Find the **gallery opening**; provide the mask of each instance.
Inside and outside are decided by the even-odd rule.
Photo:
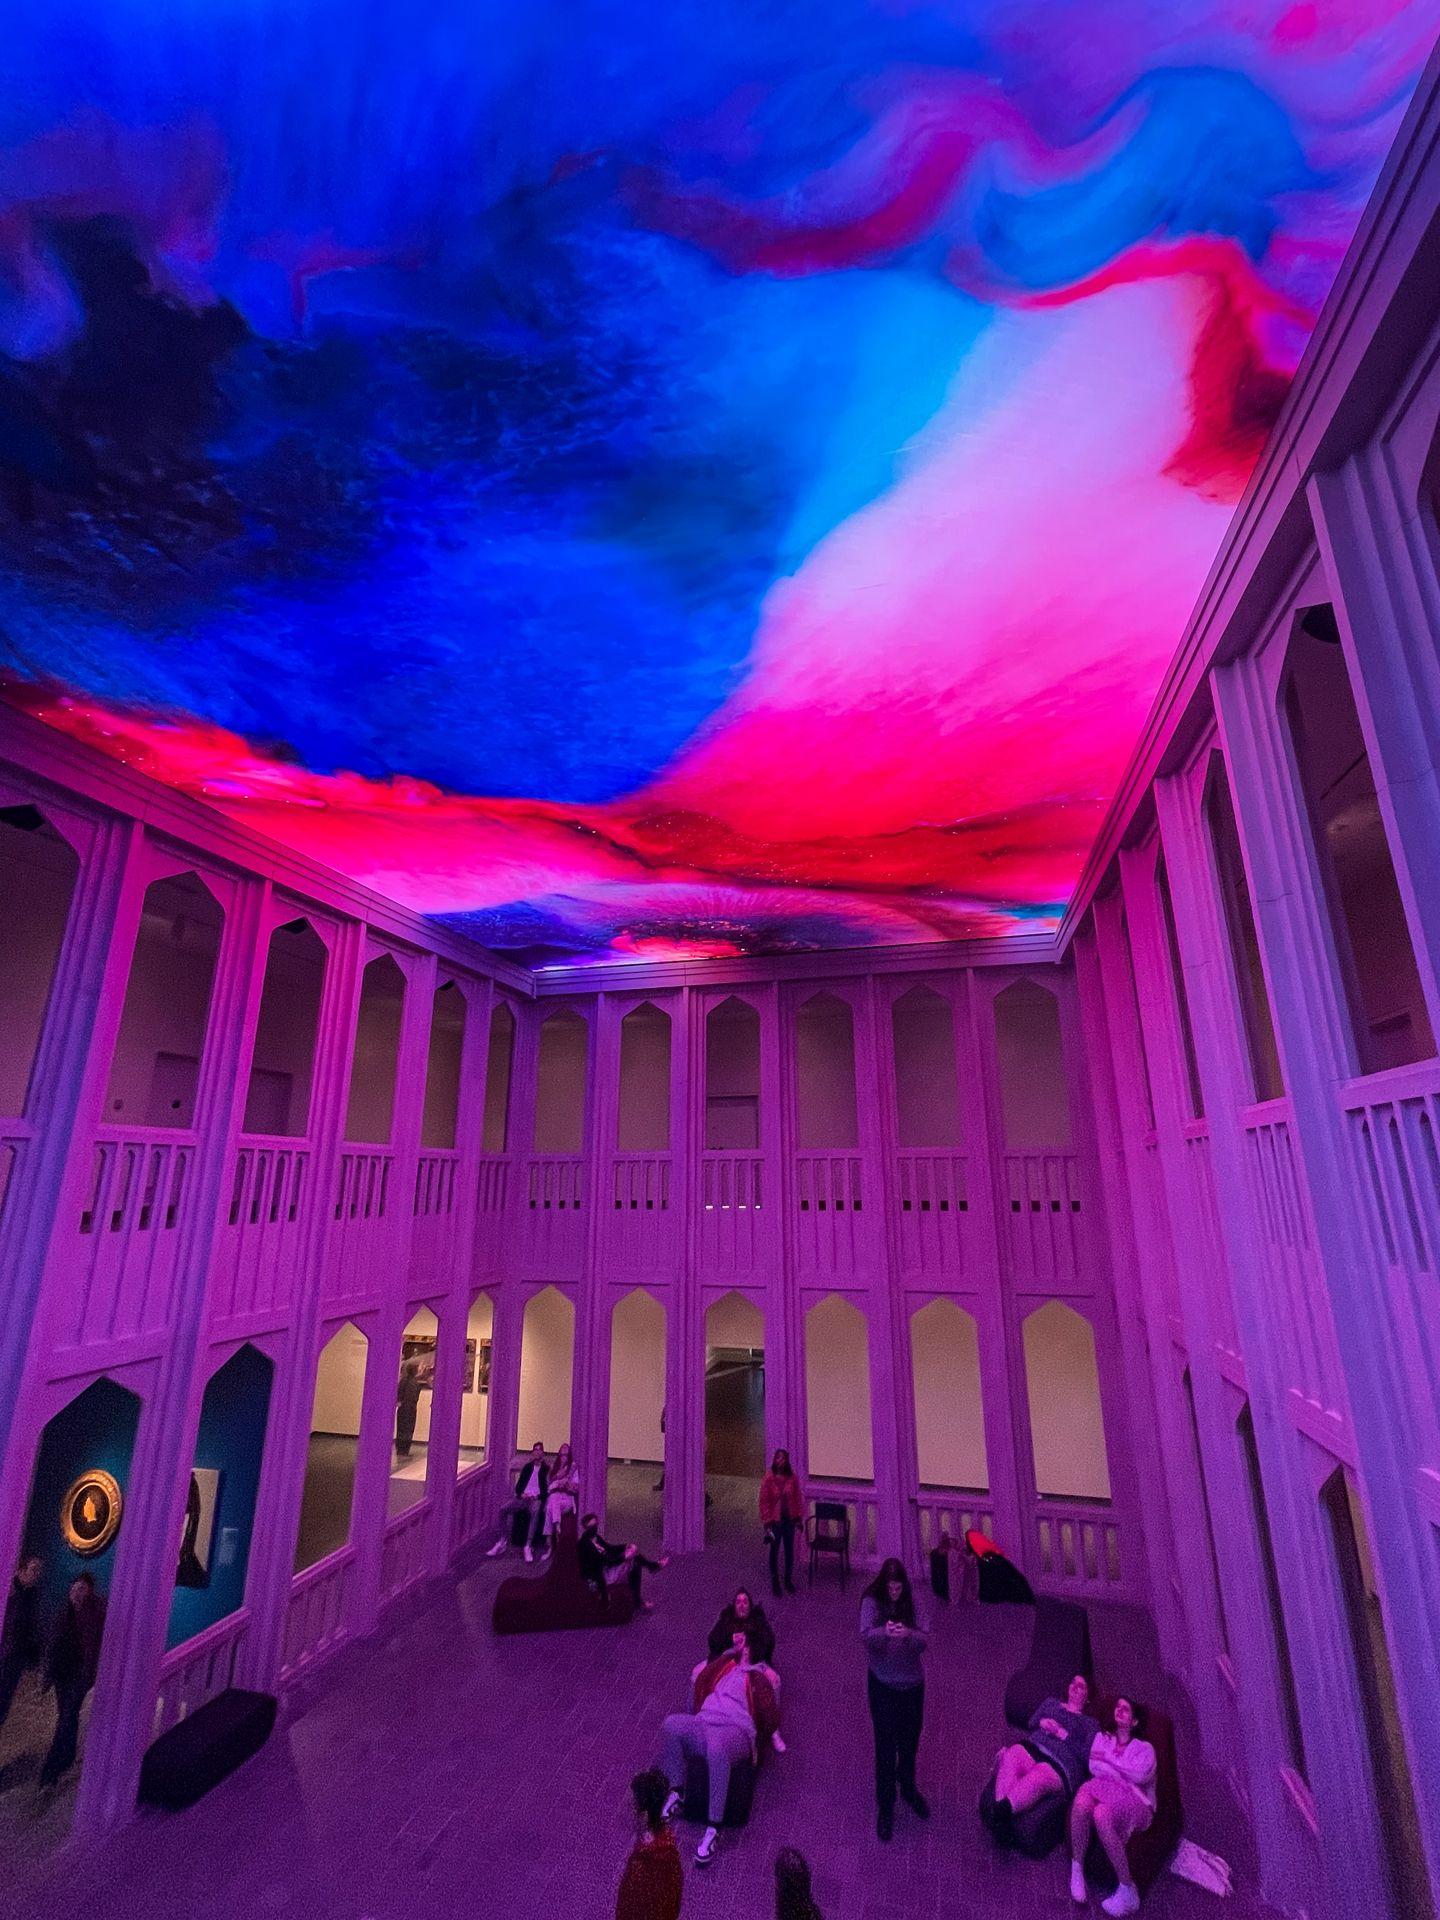
[[[15,13],[0,98],[0,1920],[501,1917],[524,1920],[1012,1920],[1068,1913],[1181,1920],[1440,1920],[1440,0],[676,0],[674,5],[80,0]]]

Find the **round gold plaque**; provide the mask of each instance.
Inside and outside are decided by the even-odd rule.
[[[79,1476],[65,1493],[61,1508],[61,1529],[65,1542],[76,1554],[88,1557],[104,1551],[114,1539],[120,1525],[123,1503],[120,1485],[112,1475],[104,1470],[92,1469]]]

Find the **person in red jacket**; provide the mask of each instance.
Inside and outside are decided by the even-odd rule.
[[[780,1557],[783,1549],[786,1592],[793,1595],[796,1591],[793,1580],[794,1535],[805,1514],[803,1488],[791,1465],[788,1450],[778,1449],[773,1457],[770,1469],[762,1480],[759,1497],[759,1512],[769,1550],[770,1573],[774,1595],[781,1596]]]
[[[746,1760],[757,1765],[761,1748],[772,1743],[778,1724],[776,1697],[777,1675],[756,1657],[753,1634],[736,1634],[736,1644],[714,1659],[702,1663],[693,1670],[692,1713],[668,1715],[663,1724],[660,1769],[672,1788],[661,1812],[668,1819],[682,1803],[688,1754],[704,1758],[708,1774],[708,1823],[696,1849],[695,1864],[703,1868],[713,1859],[727,1803],[732,1769]]]
[[[663,1811],[670,1789],[665,1776],[656,1768],[649,1768],[632,1778],[631,1789],[636,1814],[637,1836],[618,1889],[615,1920],[678,1920],[682,1906],[683,1872],[678,1848]]]

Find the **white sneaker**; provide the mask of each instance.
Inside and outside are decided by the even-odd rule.
[[[1137,1888],[1132,1884],[1118,1886],[1113,1894],[1101,1902],[1102,1911],[1114,1920],[1121,1920],[1121,1917],[1133,1915],[1139,1912],[1141,1903]]]
[[[534,1552],[532,1547],[527,1543],[524,1549],[524,1560],[528,1563],[532,1563],[534,1559]]]
[[[780,1732],[777,1730],[772,1733],[772,1742],[773,1750],[778,1754],[784,1754],[787,1750],[787,1746]]]
[[[1077,1904],[1084,1905],[1088,1900],[1088,1890],[1082,1863],[1071,1859],[1069,1889],[1072,1900]]]
[[[707,1865],[713,1858],[718,1842],[718,1829],[713,1826],[707,1826],[696,1849],[695,1862],[697,1866]]]
[[[504,1538],[498,1541],[488,1550],[487,1557],[495,1557],[505,1553],[508,1543]]]
[[[666,1820],[672,1819],[682,1802],[682,1795],[678,1790],[672,1789],[666,1800],[662,1809],[662,1818]]]

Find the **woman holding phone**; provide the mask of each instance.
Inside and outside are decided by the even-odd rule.
[[[900,1559],[886,1559],[879,1573],[861,1597],[860,1633],[867,1655],[867,1696],[874,1734],[878,1837],[886,1843],[892,1838],[896,1791],[920,1819],[929,1819],[930,1807],[915,1783],[916,1758],[923,1719],[924,1689],[923,1657],[928,1638],[928,1625],[918,1615],[910,1580]]]

